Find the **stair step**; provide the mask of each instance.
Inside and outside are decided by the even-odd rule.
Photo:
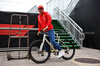
[[[65,33],[58,33],[59,36],[69,36],[69,34]]]
[[[52,25],[60,25],[61,26],[59,23],[52,23]]]
[[[57,22],[57,20],[52,20],[52,22]]]
[[[76,45],[73,46],[76,48],[80,48],[80,46]],[[67,47],[71,48],[72,48],[72,45],[66,45],[68,46]],[[61,48],[64,48],[65,46],[61,46]]]
[[[59,24],[51,24],[54,26],[62,26]]]
[[[60,39],[72,39],[72,37],[68,36],[60,36]]]
[[[53,22],[50,24],[60,24],[57,22]]]
[[[55,27],[63,27],[60,25],[52,25]]]
[[[73,42],[75,41],[72,39],[67,39],[69,40]],[[66,39],[60,39],[61,41]],[[58,41],[56,38],[55,41]]]
[[[50,22],[53,23],[58,23],[60,22],[54,21]]]
[[[69,45],[71,43],[69,42],[62,42],[65,44]],[[76,42],[71,42],[74,44],[76,44]]]
[[[63,27],[60,25],[52,25],[55,27]]]
[[[61,28],[61,25],[59,24],[51,24],[55,27],[56,26],[60,26]]]
[[[63,31],[65,30],[63,29],[54,29],[54,31],[64,30]]]
[[[54,32],[59,33],[60,33],[62,32],[56,31]],[[65,30],[63,33],[67,33]]]
[[[58,23],[54,24],[51,25],[58,26],[62,26]]]
[[[74,40],[72,39],[66,39],[71,41],[74,42]],[[65,39],[60,39],[63,40]]]
[[[63,29],[63,27],[54,27],[54,29]]]

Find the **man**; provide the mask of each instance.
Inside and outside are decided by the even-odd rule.
[[[52,21],[52,19],[49,13],[44,11],[44,7],[41,5],[39,6],[38,7],[39,14],[38,17],[38,31],[37,35],[39,36],[39,34],[41,31],[42,29],[44,33],[45,32],[48,32],[48,34],[50,41],[53,45],[53,46],[59,50],[59,53],[57,57],[59,58],[63,56],[65,53],[60,46],[55,40],[55,36],[53,26],[51,23]]]

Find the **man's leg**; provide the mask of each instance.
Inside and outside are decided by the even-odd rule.
[[[60,45],[55,41],[55,37],[54,30],[53,28],[52,30],[48,31],[48,35],[51,43],[52,43],[54,47],[60,51],[61,49]]]
[[[59,50],[59,53],[57,57],[60,58],[65,54],[65,53],[60,46],[55,40],[54,29],[53,29],[49,31],[48,30],[48,34],[51,42],[54,46],[56,48]]]

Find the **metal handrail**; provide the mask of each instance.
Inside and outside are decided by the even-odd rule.
[[[58,9],[57,10],[67,18],[69,19],[67,20],[71,21],[69,22],[73,24],[71,25],[78,26],[75,28],[82,30],[79,32],[83,32],[83,29],[72,20],[67,14],[62,11],[61,11],[58,7],[54,9],[54,10]]]
[[[70,36],[72,36],[72,37],[77,43],[80,46],[82,47],[83,46],[83,40],[85,39],[85,35],[84,36],[83,29],[73,21],[64,11],[61,11],[58,7],[53,10],[56,11],[56,14],[58,16],[58,21],[62,25],[62,27],[64,27],[64,29],[70,34]],[[63,23],[64,21],[68,21],[66,23],[70,24],[68,26],[66,26],[67,24],[65,24]],[[70,28],[67,27],[70,26],[74,32],[74,33],[71,30]],[[60,20],[59,16],[61,16],[61,20]],[[59,14],[61,14],[59,15]],[[64,19],[66,19],[64,20]],[[76,34],[76,33],[78,33]],[[78,34],[78,35],[77,34]]]

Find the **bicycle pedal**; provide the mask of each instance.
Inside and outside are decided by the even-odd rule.
[[[39,55],[40,54],[44,52],[43,51],[37,51]]]
[[[44,53],[42,53],[41,56],[44,56]]]
[[[54,52],[54,50],[51,50],[51,52]]]

